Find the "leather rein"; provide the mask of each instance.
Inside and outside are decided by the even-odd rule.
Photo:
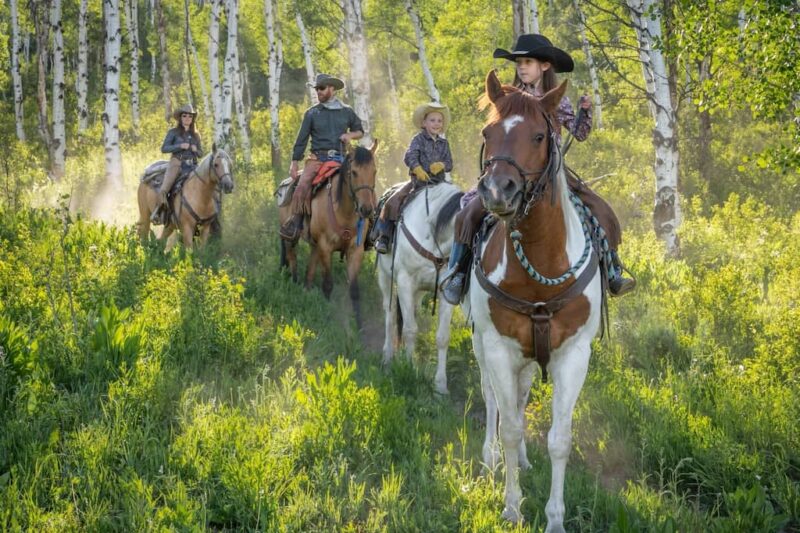
[[[218,202],[214,201],[215,209],[213,214],[207,217],[200,217],[192,207],[184,195],[183,185],[180,190],[181,203],[181,207],[186,209],[194,220],[196,226],[200,226],[213,222],[219,215],[219,207]],[[213,155],[209,164],[217,179],[217,183],[220,183],[226,176],[231,176],[231,172],[227,172],[220,176],[217,172],[216,168],[213,163],[213,159],[217,156]],[[186,180],[187,183],[189,179],[196,176],[200,181],[205,183],[205,181],[199,174],[195,168],[191,172]]]

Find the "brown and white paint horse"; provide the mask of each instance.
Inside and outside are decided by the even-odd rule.
[[[376,207],[375,186],[377,170],[375,156],[378,143],[376,139],[370,149],[362,147],[348,148],[341,169],[321,191],[311,200],[311,217],[306,219],[303,235],[311,245],[305,283],[306,288],[310,288],[314,279],[317,265],[321,263],[323,270],[322,290],[325,297],[329,298],[333,288],[332,269],[332,254],[337,251],[343,254],[347,265],[346,270],[350,295],[358,327],[361,328],[360,295],[357,277],[363,260],[365,238],[369,229],[368,219]],[[295,281],[297,278],[296,243],[281,240],[281,268],[288,267]],[[281,224],[288,220],[292,215],[290,206],[279,208],[279,215]],[[362,221],[361,238],[359,243],[358,234],[359,219]]]
[[[566,89],[566,82],[539,98],[509,86],[502,86],[493,70],[487,77],[484,102],[490,109],[490,116],[482,132],[485,141],[484,170],[479,186],[479,193],[485,207],[500,219],[475,252],[480,259],[473,270],[465,310],[474,322],[473,345],[481,373],[482,392],[486,406],[487,428],[482,460],[493,470],[498,464],[497,419],[505,458],[505,507],[502,516],[513,522],[521,521],[518,468],[529,468],[524,438],[526,406],[535,370],[535,341],[532,315],[509,308],[483,287],[478,277],[481,270],[490,283],[518,300],[538,307],[574,284],[579,291],[576,297],[563,301],[549,323],[549,361],[543,361],[543,372],[548,372],[553,381],[552,426],[548,434],[548,449],[552,465],[551,491],[545,511],[548,521],[547,532],[562,532],[565,507],[563,497],[566,464],[571,450],[571,429],[573,410],[587,372],[592,340],[598,331],[601,314],[601,277],[595,259],[585,262],[562,284],[551,286],[534,281],[514,252],[511,229],[519,231],[523,252],[541,275],[558,277],[585,258],[586,241],[578,213],[571,203],[553,131],[553,116]]]

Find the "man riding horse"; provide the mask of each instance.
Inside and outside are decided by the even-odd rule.
[[[299,238],[302,229],[303,221],[309,202],[312,181],[324,163],[330,161],[343,162],[344,158],[343,147],[352,140],[360,139],[364,133],[361,121],[352,108],[342,103],[335,95],[335,91],[344,88],[343,80],[324,74],[318,74],[314,85],[320,102],[306,111],[294,146],[290,174],[293,180],[298,180],[298,166],[303,157],[310,135],[311,139],[311,151],[307,159],[292,198],[292,217],[280,228],[280,236],[293,242]]]

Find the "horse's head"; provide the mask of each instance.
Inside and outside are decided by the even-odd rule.
[[[542,195],[549,177],[557,171],[559,154],[552,119],[566,89],[566,81],[540,98],[513,87],[501,85],[495,72],[491,71],[486,78],[486,92],[482,99],[482,104],[490,108],[490,115],[482,133],[485,144],[483,158],[483,172],[477,189],[485,207],[502,218],[512,216]]]
[[[370,149],[359,146],[352,148],[348,148],[347,154],[346,173],[345,180],[348,184],[349,193],[361,218],[369,218],[376,206],[375,187],[377,169],[375,158],[378,143],[376,139]]]
[[[231,193],[234,188],[234,184],[232,174],[232,169],[233,165],[232,160],[228,154],[223,150],[218,148],[213,144],[210,165],[210,176],[217,182],[224,193]]]

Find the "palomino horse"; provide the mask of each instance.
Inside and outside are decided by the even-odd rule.
[[[486,406],[487,430],[483,450],[484,463],[493,469],[498,464],[497,421],[499,411],[499,432],[503,447],[506,472],[504,519],[521,522],[518,467],[529,468],[524,438],[524,414],[537,360],[545,377],[548,372],[553,382],[552,425],[547,438],[552,470],[550,497],[545,509],[548,521],[547,532],[562,532],[565,507],[563,497],[566,465],[571,448],[571,426],[574,407],[585,378],[591,351],[591,342],[598,330],[601,314],[601,278],[590,237],[573,203],[560,162],[560,154],[552,119],[566,89],[566,82],[539,98],[509,86],[502,86],[493,71],[487,76],[484,103],[490,107],[490,117],[482,132],[485,141],[484,170],[478,188],[484,206],[500,219],[477,249],[466,306],[474,321],[473,346],[481,371],[482,392]]]
[[[333,285],[331,270],[332,254],[338,250],[346,259],[349,291],[358,327],[361,327],[358,275],[364,254],[364,243],[368,230],[368,219],[377,205],[374,190],[377,170],[374,156],[378,144],[376,139],[369,150],[360,146],[348,149],[340,170],[325,187],[321,194],[317,193],[311,202],[311,217],[306,219],[303,234],[311,246],[305,284],[306,288],[310,288],[313,282],[317,265],[321,263],[323,270],[322,290],[326,298],[330,297]],[[281,267],[289,267],[293,279],[297,279],[296,244],[281,239]],[[284,223],[292,216],[290,206],[279,208],[280,223]]]
[[[179,192],[172,197],[173,218],[165,225],[159,240],[166,240],[176,228],[180,228],[185,248],[192,249],[194,233],[200,228],[200,242],[203,246],[208,240],[211,224],[219,214],[216,192],[218,184],[224,193],[232,192],[234,185],[232,174],[232,160],[228,154],[214,145],[211,153],[204,158],[185,180]],[[140,238],[146,241],[150,230],[150,216],[159,204],[159,193],[147,183],[141,181],[137,192],[140,217],[138,225]]]
[[[438,292],[438,280],[441,269],[446,266],[453,242],[453,224],[463,193],[455,186],[445,181],[417,193],[403,209],[392,253],[378,256],[378,282],[382,292],[385,321],[384,366],[393,358],[398,327],[397,305],[407,357],[412,358],[418,329],[415,315],[425,291],[432,291],[437,294],[439,310],[436,340],[438,355],[438,362],[434,384],[438,393],[447,395],[446,360],[450,337],[450,324],[453,308]],[[402,290],[397,291],[396,298],[392,297],[394,281]]]

